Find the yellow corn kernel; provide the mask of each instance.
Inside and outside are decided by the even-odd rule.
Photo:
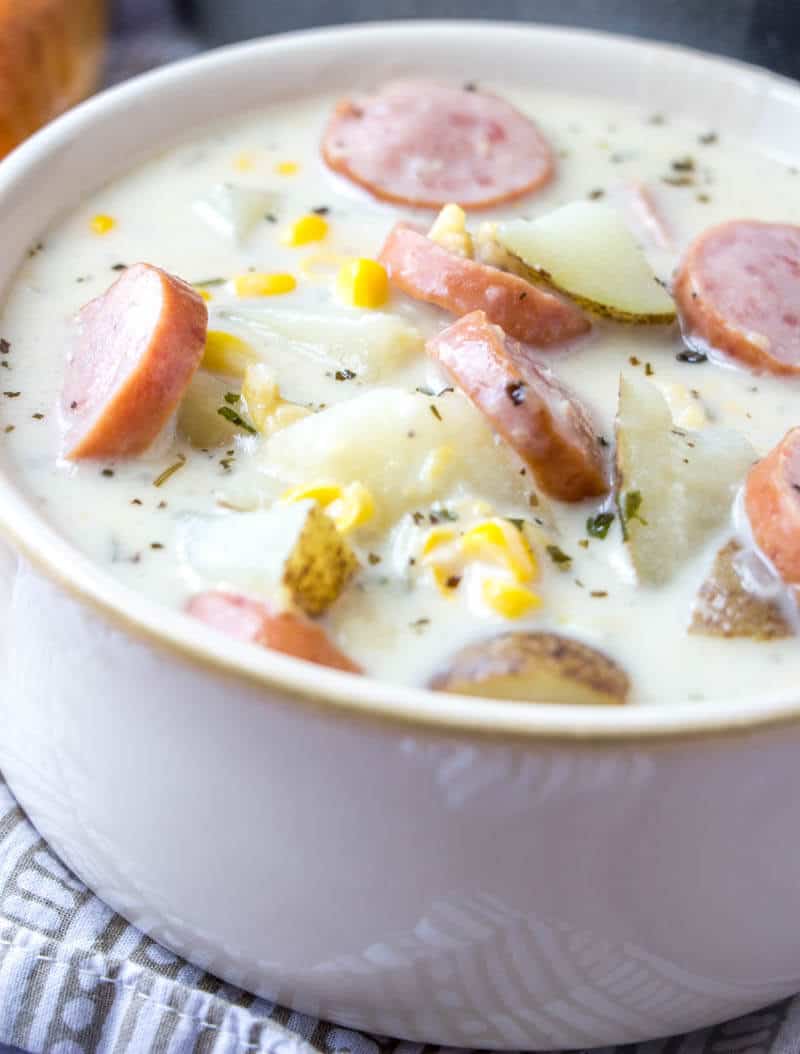
[[[205,348],[201,366],[211,372],[239,378],[244,377],[249,365],[257,360],[257,354],[250,344],[233,334],[225,331],[210,330],[207,334]]]
[[[421,555],[424,560],[427,557],[437,549],[454,541],[456,537],[456,532],[450,527],[435,526],[427,534],[421,550]]]
[[[448,568],[440,565],[434,565],[431,569],[434,581],[441,594],[449,598],[453,598],[461,580],[461,575],[453,572],[452,568]]]
[[[288,402],[281,402],[268,417],[265,423],[265,431],[270,435],[285,428],[310,415],[312,411],[308,407]]]
[[[472,239],[466,228],[466,216],[464,210],[456,204],[447,204],[441,209],[428,234],[428,238],[449,251],[466,258],[472,258],[474,252]]]
[[[232,163],[234,168],[238,171],[242,172],[251,171],[255,166],[255,154],[251,151],[243,151],[234,158]]]
[[[259,432],[269,431],[268,426],[269,419],[279,404],[280,400],[279,388],[272,373],[266,364],[259,362],[254,362],[247,365],[244,372],[241,394],[245,402],[247,410],[247,415]]]
[[[294,221],[284,234],[282,240],[285,244],[291,247],[303,246],[310,243],[324,240],[328,232],[328,223],[322,216],[314,214],[307,214]]]
[[[483,600],[491,610],[507,619],[517,619],[540,607],[542,602],[539,596],[523,586],[500,579],[485,579],[482,585]]]
[[[534,579],[538,572],[536,559],[526,538],[513,524],[501,519],[492,519],[476,525],[464,533],[460,540],[461,551],[468,558],[481,560],[506,567],[514,576],[518,582],[526,582]]]
[[[97,214],[91,219],[90,224],[91,230],[98,235],[103,235],[107,234],[116,227],[116,220],[112,216],[105,214]]]
[[[322,482],[308,484],[302,484],[286,491],[279,499],[282,504],[287,504],[305,500],[312,500],[317,502],[321,507],[325,508],[342,496],[342,488],[337,484]]]
[[[253,272],[235,276],[232,281],[235,294],[241,298],[270,296],[283,294],[293,291],[296,287],[296,279],[289,273],[261,273]]]
[[[372,519],[375,513],[375,505],[373,497],[367,488],[361,482],[355,481],[344,488],[340,498],[327,510],[332,514],[335,525],[339,531],[343,533],[364,525]]]
[[[298,163],[291,161],[285,161],[275,164],[275,171],[278,175],[285,176],[292,176],[298,173],[300,167]]]
[[[389,293],[388,276],[384,267],[376,261],[368,258],[359,258],[347,261],[340,269],[337,278],[337,290],[340,297],[345,303],[355,307],[370,309],[378,309],[386,303]]]
[[[455,457],[455,452],[451,446],[441,446],[434,449],[426,458],[420,471],[421,482],[429,484],[439,482],[448,468],[452,463]]]

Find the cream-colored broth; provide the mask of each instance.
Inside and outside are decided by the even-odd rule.
[[[194,282],[255,270],[291,272],[299,277],[296,291],[270,300],[266,306],[317,312],[339,310],[328,272],[304,279],[299,264],[315,254],[375,256],[396,218],[423,219],[420,214],[379,204],[327,171],[318,156],[319,136],[333,100],[318,98],[265,111],[168,151],[100,192],[44,236],[21,270],[0,317],[0,334],[12,347],[4,361],[0,435],[25,486],[59,530],[126,584],[172,606],[181,606],[193,591],[219,584],[202,579],[181,558],[181,530],[190,515],[237,515],[218,506],[258,494],[266,505],[283,489],[270,475],[258,440],[244,436],[219,451],[199,452],[169,431],[146,456],[126,462],[69,464],[60,459],[57,404],[74,312],[115,278],[114,265],[145,260]],[[607,538],[579,547],[596,504],[550,505],[559,547],[573,558],[569,570],[560,572],[540,549],[542,609],[513,624],[470,602],[468,583],[450,600],[407,562],[423,530],[404,519],[389,532],[354,535],[358,553],[378,555],[323,619],[337,643],[373,675],[420,685],[461,645],[508,628],[554,628],[593,643],[621,661],[632,677],[634,702],[648,703],[745,695],[795,686],[800,664],[796,640],[761,643],[688,636],[685,630],[696,591],[726,531],[711,539],[667,588],[637,586],[615,522]],[[633,177],[650,185],[673,238],[672,250],[646,248],[655,271],[667,281],[682,248],[705,227],[734,216],[791,221],[800,207],[800,175],[724,136],[710,142],[709,129],[598,100],[503,89],[502,93],[535,117],[559,153],[559,177],[538,195],[477,219],[535,215],[600,190],[614,201]],[[717,422],[745,433],[761,455],[800,417],[798,382],[749,374],[729,366],[679,363],[677,332],[597,324],[591,336],[567,350],[539,354],[591,409],[598,433],[612,440],[619,371],[648,375],[682,407],[675,385],[695,390]],[[360,378],[337,382],[330,364],[290,351],[229,317],[244,305],[223,287],[212,286],[210,326],[238,333],[262,351],[287,398],[316,408],[361,395],[373,385]],[[200,219],[194,203],[223,181],[274,192],[267,217],[239,245]],[[280,236],[290,221],[320,205],[328,208],[329,235],[323,244],[290,249]],[[379,380],[405,392],[440,387],[444,378],[419,354]],[[474,486],[463,498],[487,499],[499,515],[531,517],[521,483],[503,488]],[[395,293],[385,311],[404,317],[428,336],[447,324],[448,316]],[[673,185],[680,174],[671,163],[689,155],[695,163],[691,186]],[[117,226],[104,237],[91,233],[90,218],[100,212],[113,216]],[[182,452],[187,463],[159,488],[152,483]],[[295,174],[279,175],[276,164],[295,161]],[[508,473],[518,471],[509,455]]]

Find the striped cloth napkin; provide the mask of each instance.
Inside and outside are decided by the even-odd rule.
[[[444,1049],[368,1035],[297,1014],[227,984],[162,948],[109,909],[61,864],[25,816],[0,777],[0,1054],[3,1042],[33,1054],[123,1054],[235,1054],[246,1051],[285,1054],[434,1054]],[[794,1054],[800,1051],[800,997],[723,1025],[682,1037],[597,1052],[601,1054]]]

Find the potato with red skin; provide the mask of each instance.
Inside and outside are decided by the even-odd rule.
[[[264,602],[256,601],[242,595],[220,591],[210,591],[191,597],[186,608],[186,612],[228,636],[247,643],[252,643],[303,660],[346,672],[360,674],[364,671],[335,646],[322,628],[302,615],[286,610],[276,610]]]
[[[491,324],[484,312],[475,310],[430,340],[426,346],[428,353],[439,362],[476,407],[487,417],[493,428],[515,451],[531,471],[537,483],[551,497],[570,502],[604,495],[610,489],[606,468],[598,440],[586,410],[559,382],[531,361],[517,343],[508,338],[501,328]]]
[[[800,426],[790,430],[777,446],[751,469],[745,484],[745,508],[755,542],[773,565],[785,583],[796,586],[800,585]]]
[[[592,327],[577,307],[538,287],[518,275],[450,252],[408,224],[398,223],[389,234],[379,256],[393,286],[415,299],[435,305],[459,317],[481,309],[490,321],[502,327],[511,337],[524,343],[545,346],[568,341],[584,334]]]
[[[202,359],[205,343],[208,317],[205,302],[192,287],[157,267],[142,262],[128,268],[107,291],[84,306],[78,314],[76,344],[68,358],[61,402],[64,425],[64,453],[70,459],[127,457],[142,453],[153,442],[176,408]]]

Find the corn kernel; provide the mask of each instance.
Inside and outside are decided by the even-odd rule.
[[[285,233],[282,239],[285,244],[291,247],[295,247],[321,241],[328,235],[328,223],[322,216],[314,214],[307,214],[292,223]]]
[[[268,431],[269,419],[279,404],[280,398],[279,388],[272,373],[266,364],[259,362],[248,364],[245,369],[241,392],[246,405],[248,417],[259,432]]]
[[[456,204],[447,204],[441,209],[428,234],[428,238],[449,251],[466,258],[472,258],[474,252],[472,239],[466,228],[466,216],[464,210]]]
[[[283,505],[305,500],[312,500],[317,502],[321,507],[325,508],[342,496],[342,489],[338,484],[320,482],[311,484],[302,484],[286,491],[279,500]]]
[[[386,271],[381,264],[374,260],[366,258],[359,258],[348,261],[340,268],[337,278],[337,290],[340,297],[345,303],[355,307],[371,309],[379,308],[386,303],[389,293],[388,277]]]
[[[213,298],[212,294],[207,290],[202,288],[195,290],[201,299],[207,302],[211,301]]]
[[[423,559],[442,546],[450,543],[456,539],[456,533],[453,529],[446,527],[436,526],[429,531],[423,544],[421,554]]]
[[[288,177],[297,174],[300,167],[298,163],[290,161],[283,161],[285,162],[280,162],[275,165],[275,172],[279,175]]]
[[[499,518],[485,521],[466,531],[460,540],[461,551],[467,557],[501,565],[507,568],[514,576],[518,582],[530,581],[536,577],[538,569],[535,557],[525,536],[510,523]]]
[[[430,484],[440,482],[444,474],[455,458],[455,452],[451,446],[441,446],[434,449],[426,458],[420,471],[421,482]]]
[[[434,565],[431,569],[434,581],[440,592],[449,599],[453,598],[461,580],[461,574],[454,574],[452,569],[439,565]]]
[[[296,280],[291,274],[283,273],[257,273],[253,272],[235,276],[232,281],[235,294],[241,298],[254,297],[261,297],[285,294],[292,291],[296,288]]]
[[[361,482],[355,481],[344,488],[340,498],[334,503],[328,511],[332,514],[335,525],[340,532],[345,533],[350,530],[364,525],[373,518],[375,511],[374,499],[368,489]]]
[[[527,588],[504,580],[494,579],[485,579],[482,585],[482,593],[484,601],[491,610],[507,619],[517,619],[540,607],[542,602],[540,597]]]
[[[255,154],[251,151],[243,151],[234,158],[232,163],[234,168],[238,171],[242,172],[251,171],[255,166]]]
[[[116,224],[116,220],[112,216],[105,214],[97,214],[90,220],[90,226],[93,232],[98,235],[105,235],[115,228]]]
[[[257,360],[257,354],[250,344],[233,334],[225,331],[210,330],[207,334],[204,353],[201,365],[205,369],[215,373],[239,378],[244,377],[249,365]]]

